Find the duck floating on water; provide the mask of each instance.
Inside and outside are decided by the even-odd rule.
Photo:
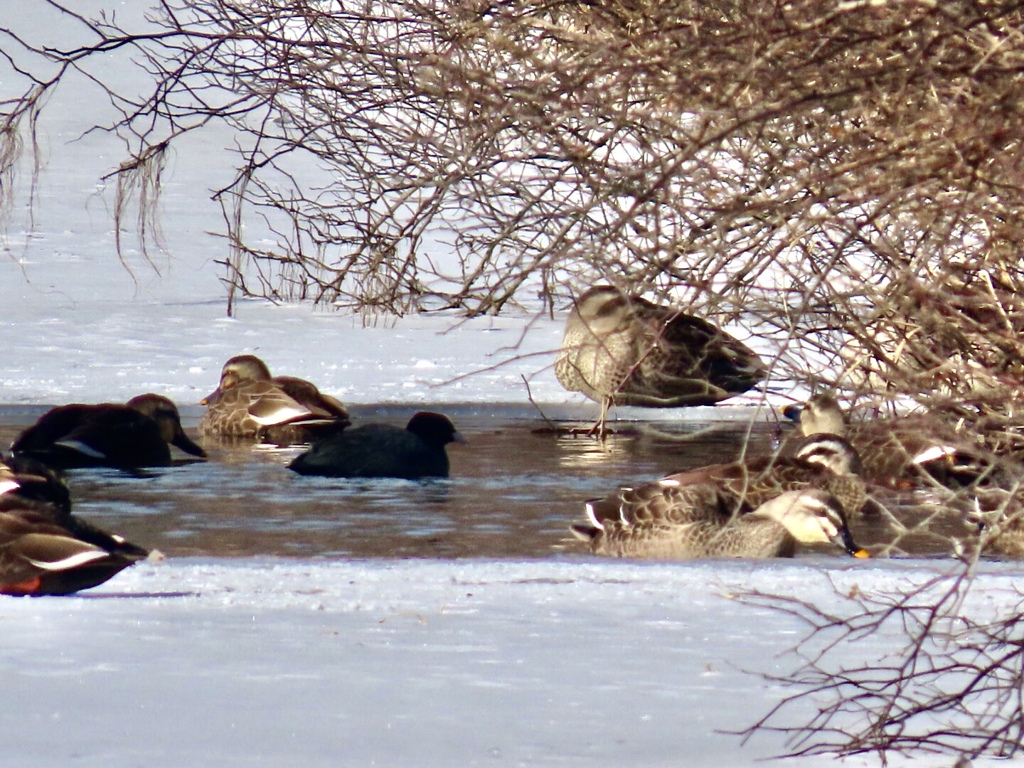
[[[47,412],[32,426],[22,432],[11,447],[13,455],[36,458],[50,466],[61,469],[104,466],[126,469],[167,466],[172,463],[171,445],[195,457],[206,457],[205,451],[187,436],[182,427],[178,410],[174,403],[166,397],[150,393],[131,398],[126,404],[73,404],[57,407]]]
[[[351,424],[347,409],[339,400],[322,393],[313,383],[294,377],[272,377],[266,364],[258,356],[245,354],[230,358],[223,366],[218,387],[200,402],[208,407],[199,424],[200,435],[250,439],[284,445],[311,442],[343,430]]]
[[[693,485],[684,488],[671,505],[643,508],[643,514],[632,515],[639,510],[626,505],[618,519],[599,518],[588,505],[589,523],[572,526],[573,534],[588,543],[595,554],[622,557],[673,560],[716,558],[759,558],[792,557],[800,544],[822,544],[832,542],[854,557],[868,557],[867,552],[856,545],[850,532],[841,504],[826,491],[816,488],[785,491],[749,512],[715,485]]]
[[[68,490],[60,476],[52,469],[32,460],[15,457],[0,465],[0,477],[9,478],[6,491],[0,494],[0,595],[65,595],[100,585],[131,565],[156,554],[107,532],[72,514]]]
[[[834,435],[846,437],[856,449],[863,467],[862,474],[873,482],[894,487],[909,487],[939,484],[951,487],[968,485],[983,477],[990,482],[995,480],[995,468],[982,448],[940,421],[925,414],[910,414],[897,418],[870,420],[848,423],[842,407],[832,395],[820,394],[812,397],[803,406],[789,405],[782,411],[786,417],[797,422],[803,436]]]

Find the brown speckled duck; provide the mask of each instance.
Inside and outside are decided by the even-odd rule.
[[[665,494],[672,494],[674,489],[696,484],[713,483],[749,506],[756,507],[785,492],[813,488],[825,490],[837,500],[848,518],[861,513],[867,498],[866,484],[860,475],[861,469],[859,456],[851,444],[843,438],[835,435],[815,435],[805,439],[793,456],[770,455],[731,463],[713,465],[671,474],[656,482]]]
[[[72,404],[52,409],[19,435],[11,449],[15,455],[35,458],[53,467],[64,469],[80,467],[108,466],[119,468],[135,468],[165,466],[172,464],[171,445],[193,456],[205,457],[205,452],[184,433],[177,408],[172,401],[159,395],[149,393],[133,398],[126,404]]]
[[[962,515],[963,520],[973,531],[978,543],[983,544],[983,553],[1006,558],[1024,559],[1024,506],[1015,492],[1002,489],[982,489],[977,493],[961,499]],[[963,508],[964,501],[967,506]]]
[[[844,436],[854,445],[861,459],[864,475],[874,482],[895,487],[921,485],[936,482],[951,486],[967,485],[986,472],[993,472],[991,464],[980,447],[972,444],[967,436],[959,434],[937,420],[922,414],[911,414],[903,417],[847,423],[843,409],[831,395],[819,394],[811,398],[802,406],[787,406],[783,415],[798,422],[803,435],[827,434]]]
[[[556,376],[566,390],[580,392],[601,405],[601,414],[596,429],[603,431],[608,409],[613,405],[629,405],[651,407],[675,407],[709,405],[750,389],[766,377],[766,369],[758,356],[744,344],[706,321],[625,293],[612,286],[602,285],[591,288],[579,298],[569,316],[555,367]]]
[[[736,501],[724,497],[718,486],[690,486],[675,504],[661,508],[662,515],[649,506],[639,518],[628,515],[612,520],[590,515],[590,523],[572,526],[573,533],[588,543],[594,553],[608,556],[672,560],[714,558],[765,558],[794,556],[799,544],[835,543],[853,557],[867,557],[867,553],[856,545],[850,533],[841,505],[827,492],[816,488],[788,491],[766,501],[751,512],[736,513]]]
[[[350,418],[343,404],[334,398],[322,393],[310,382],[292,377],[272,377],[266,364],[255,355],[238,355],[224,363],[218,388],[201,402],[208,407],[198,426],[201,435],[252,439],[284,445],[307,443],[342,430],[350,424]]]
[[[11,479],[14,485],[0,495],[0,595],[65,595],[102,584],[130,565],[149,556],[148,551],[117,536],[106,532],[73,515],[70,509],[70,497],[62,480],[52,469],[31,460],[14,457],[0,467],[0,474]]]

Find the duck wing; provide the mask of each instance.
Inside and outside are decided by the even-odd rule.
[[[281,376],[273,378],[273,383],[277,385],[285,394],[308,409],[314,417],[319,418],[345,421],[347,426],[350,422],[350,416],[344,405],[334,397],[321,393],[315,385],[303,379],[293,377]]]

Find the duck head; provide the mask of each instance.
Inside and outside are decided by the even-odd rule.
[[[207,457],[204,449],[191,440],[185,433],[180,422],[180,415],[174,403],[167,398],[155,394],[149,393],[133,398],[127,402],[128,406],[152,419],[158,425],[161,436],[167,443],[175,446],[188,454],[199,457]]]
[[[804,544],[833,543],[839,546],[850,555],[857,558],[867,558],[870,554],[855,543],[840,504],[832,495],[822,489],[810,488],[784,493],[760,506],[752,513],[772,518],[785,527],[797,541]]]

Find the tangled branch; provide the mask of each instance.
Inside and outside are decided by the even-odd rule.
[[[740,596],[744,601],[795,616],[806,628],[801,642],[791,653],[800,660],[795,673],[769,679],[796,693],[789,693],[744,732],[746,738],[761,730],[786,735],[790,756],[877,753],[884,759],[889,753],[942,752],[973,757],[987,753],[1010,758],[1019,752],[1024,734],[1023,596],[1016,591],[997,609],[971,593],[974,567],[964,567],[890,593],[841,592],[837,587],[829,610],[796,598],[752,591]],[[840,661],[871,638],[889,651],[880,659],[866,658],[864,664],[850,666]]]

